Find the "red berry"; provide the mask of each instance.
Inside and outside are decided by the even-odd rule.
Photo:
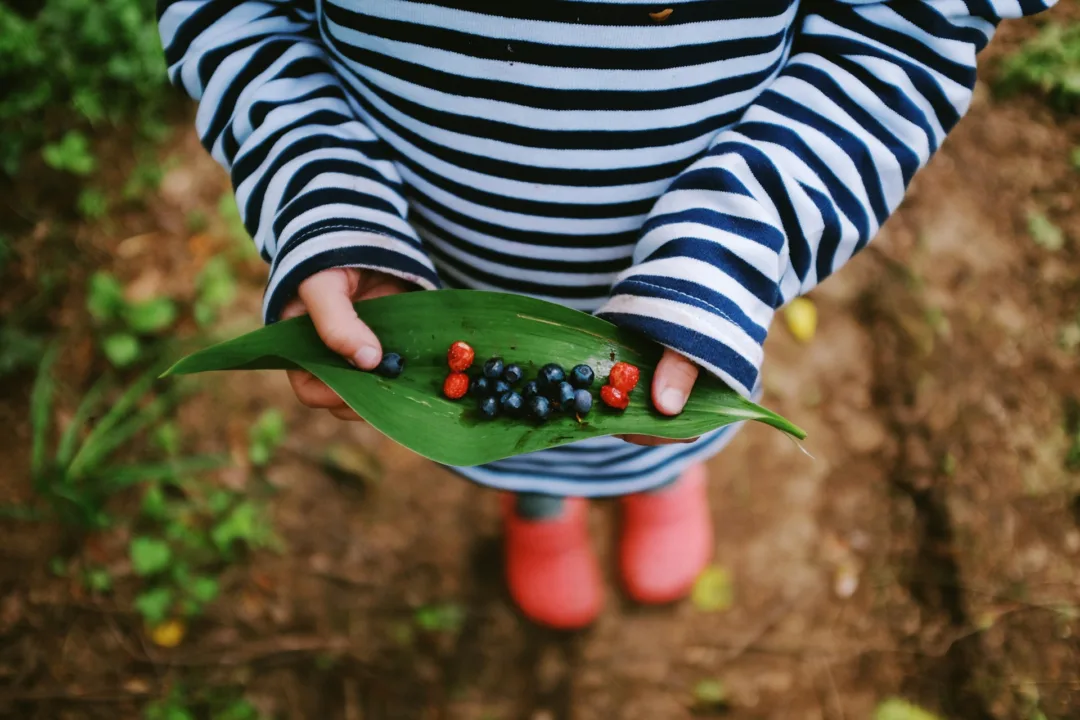
[[[630,397],[628,393],[621,390],[611,385],[606,385],[601,388],[600,394],[602,401],[608,406],[618,410],[625,410],[628,406]]]
[[[455,372],[462,372],[468,369],[472,365],[475,355],[473,348],[463,341],[456,341],[449,348],[447,354],[448,367]]]
[[[446,397],[453,400],[461,399],[468,391],[470,383],[469,377],[465,373],[459,372],[451,372],[445,379],[443,387],[443,391]]]
[[[640,371],[637,367],[625,362],[616,362],[610,371],[608,383],[618,389],[626,393],[630,392],[635,388],[639,381],[640,377]]]

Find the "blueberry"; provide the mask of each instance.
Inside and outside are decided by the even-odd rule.
[[[540,371],[537,380],[540,391],[549,395],[556,391],[560,383],[565,380],[565,373],[562,367],[557,364],[552,363],[543,366]]]
[[[490,380],[497,380],[502,376],[505,368],[503,359],[498,357],[493,357],[486,361],[483,367],[483,375]]]
[[[576,388],[581,389],[590,387],[594,380],[594,371],[590,366],[583,364],[579,364],[572,369],[570,375],[570,383]]]
[[[405,362],[401,355],[397,353],[389,352],[391,353],[384,353],[380,362],[375,369],[376,373],[385,377],[393,379],[398,377],[403,371]]]
[[[534,395],[528,402],[529,415],[536,420],[542,422],[548,419],[551,409],[550,401],[545,397],[541,395]]]
[[[490,394],[490,381],[485,377],[479,376],[473,378],[470,384],[469,392],[472,397],[482,398]]]
[[[512,385],[520,381],[523,376],[523,372],[520,366],[516,364],[511,364],[505,367],[503,374],[503,378]]]
[[[560,406],[563,410],[571,410],[575,399],[575,390],[570,383],[565,381],[559,384],[557,391],[557,399]]]
[[[590,412],[593,402],[593,397],[587,389],[577,389],[574,394],[574,409],[578,415],[582,416],[586,415]]]
[[[500,407],[503,412],[511,416],[519,416],[524,407],[524,401],[521,395],[515,391],[511,391],[503,394],[500,398]]]
[[[538,386],[536,381],[530,381],[525,384],[521,394],[522,394],[524,400],[528,400],[535,396],[539,393]]]
[[[509,383],[501,379],[499,379],[490,384],[491,393],[494,397],[499,398],[504,394],[508,392],[512,389]]]
[[[499,402],[494,396],[487,396],[482,399],[479,406],[481,416],[486,419],[493,419],[498,415],[499,409]]]

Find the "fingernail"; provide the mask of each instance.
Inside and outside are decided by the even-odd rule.
[[[354,355],[354,363],[358,366],[364,369],[372,369],[380,362],[381,355],[378,349],[373,346],[364,346]]]
[[[669,387],[662,391],[659,398],[662,409],[669,413],[676,413],[681,412],[687,400],[687,395],[682,391],[677,388]]]

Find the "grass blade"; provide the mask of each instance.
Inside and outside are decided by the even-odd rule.
[[[44,473],[46,464],[46,454],[53,397],[55,393],[55,380],[52,375],[52,371],[59,354],[59,344],[53,344],[47,350],[39,366],[38,372],[31,393],[30,408],[32,436],[31,461],[31,472],[34,477],[39,477]]]
[[[107,387],[107,380],[104,376],[90,388],[81,401],[72,419],[64,431],[59,442],[56,457],[58,466],[66,467],[71,460],[75,451],[79,433],[97,407]]]

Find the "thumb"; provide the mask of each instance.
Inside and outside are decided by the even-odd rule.
[[[327,346],[361,369],[368,370],[375,369],[382,357],[382,349],[377,337],[357,315],[351,300],[353,285],[347,273],[339,270],[331,270],[318,273],[302,282],[297,292],[306,308],[320,337]]]
[[[657,365],[652,384],[652,396],[654,404],[660,412],[666,415],[677,415],[683,410],[698,375],[698,369],[694,362],[668,348]]]

